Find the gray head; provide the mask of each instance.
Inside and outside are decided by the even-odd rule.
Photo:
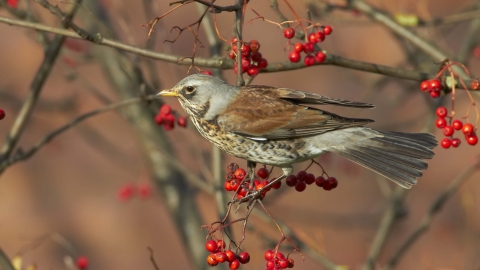
[[[203,118],[207,120],[211,120],[228,106],[230,100],[231,100],[236,96],[239,91],[237,87],[231,85],[213,76],[201,74],[194,74],[183,79],[171,89],[161,91],[158,95],[161,96],[174,96],[178,98],[182,106],[190,116],[194,115],[199,118]]]

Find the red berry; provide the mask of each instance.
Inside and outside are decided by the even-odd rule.
[[[239,167],[238,164],[234,163],[232,163],[227,166],[227,171],[229,174],[233,174]]]
[[[463,125],[462,121],[458,120],[454,120],[452,124],[452,127],[456,130],[461,130],[463,126]]]
[[[275,267],[275,262],[272,260],[268,260],[266,264],[266,269],[270,270],[274,269],[277,270],[275,269],[276,265]]]
[[[454,128],[450,126],[447,126],[443,128],[443,134],[448,137],[453,135],[454,131]]]
[[[248,252],[242,252],[238,255],[238,259],[241,264],[247,264],[250,260],[250,256]]]
[[[229,267],[231,270],[235,270],[239,268],[240,264],[239,260],[235,260],[231,262],[229,262]]]
[[[0,120],[4,119],[5,117],[5,111],[2,109],[0,109]]]
[[[480,82],[477,80],[473,80],[471,83],[471,87],[473,90],[477,90],[480,89]]]
[[[7,0],[7,5],[12,8],[16,8],[18,5],[18,0]]]
[[[313,56],[309,55],[307,55],[304,59],[304,63],[306,66],[310,66],[315,64],[315,58]]]
[[[173,114],[168,114],[164,116],[164,126],[165,130],[172,130],[174,127],[175,122],[175,118]]]
[[[233,191],[232,186],[230,181],[226,181],[224,184],[224,189],[227,191]]]
[[[171,107],[169,105],[165,104],[163,105],[162,105],[159,111],[159,113],[163,115],[167,115],[171,113]]]
[[[257,172],[257,176],[261,178],[262,179],[267,179],[269,177],[269,173],[267,169],[265,168],[260,168]]]
[[[218,252],[214,254],[215,256],[215,260],[220,263],[222,263],[226,261],[227,261],[227,257],[226,253],[222,252]]]
[[[466,139],[468,144],[472,145],[476,145],[478,141],[478,137],[474,134],[467,136]]]
[[[306,43],[305,45],[304,43],[304,52],[308,54],[309,53],[315,52],[314,51],[314,44],[310,43]]]
[[[217,250],[218,246],[216,241],[212,240],[208,240],[206,243],[205,247],[207,251],[211,252],[215,252]]]
[[[262,58],[257,64],[258,68],[262,69],[267,67],[268,65],[268,61],[264,58]]]
[[[433,91],[440,92],[441,88],[441,82],[437,79],[434,79],[430,80],[430,88],[431,90],[429,91]]]
[[[296,43],[294,46],[294,51],[295,51],[299,53],[300,53],[304,51],[304,45],[301,43]]]
[[[322,188],[325,190],[329,190],[333,189],[332,183],[329,181],[330,177],[324,181],[323,184]]]
[[[218,263],[215,258],[215,255],[214,254],[210,254],[209,257],[208,255],[206,260],[208,265],[210,266],[214,266],[218,265]]]
[[[315,181],[315,176],[313,174],[309,173],[306,175],[305,182],[308,186],[309,185],[313,184]]]
[[[205,70],[200,73],[202,74],[208,75],[212,76],[214,74],[212,72],[208,70]]]
[[[315,55],[315,61],[318,63],[323,63],[326,59],[326,54],[321,51],[318,51]]]
[[[429,92],[430,90],[430,85],[429,80],[424,80],[426,81],[422,81],[420,87],[421,91],[424,92]]]
[[[88,258],[85,256],[81,256],[77,258],[76,263],[77,267],[82,270],[87,268],[89,263]]]
[[[318,42],[320,41],[317,35],[315,34],[317,33],[312,33],[308,35],[308,39],[310,43],[314,43],[313,44]]]
[[[467,135],[465,136],[469,136],[474,132],[474,128],[472,124],[468,123],[463,125],[462,130],[463,134]]]
[[[258,67],[254,65],[250,65],[247,69],[247,74],[252,77],[254,77],[258,75],[259,71]]]
[[[438,128],[442,128],[442,130],[445,126],[446,128],[447,122],[444,118],[438,118],[436,121],[436,125]]]
[[[241,180],[233,179],[235,180],[230,181],[231,186],[231,190],[234,191],[236,191],[240,185]]]
[[[315,35],[318,43],[319,42],[323,42],[325,39],[325,34],[323,32],[319,31],[320,32],[316,32]]]
[[[441,94],[441,93],[440,91],[436,91],[432,90],[430,93],[430,96],[433,98],[439,98]]]
[[[326,181],[324,177],[322,176],[320,176],[316,178],[315,181],[316,185],[320,187],[322,187],[324,182]]]
[[[161,114],[157,114],[154,119],[154,121],[158,124],[156,125],[161,125],[165,122],[164,121],[165,116]]]
[[[258,52],[254,53],[252,53],[251,58],[253,61],[258,62],[262,59],[262,54]]]
[[[299,171],[296,176],[298,181],[305,181],[305,180],[307,176],[307,172],[305,171]]]
[[[187,123],[187,121],[185,117],[179,117],[177,120],[178,125],[182,127],[186,127]]]
[[[264,256],[265,260],[269,261],[273,259],[274,257],[274,252],[271,250],[267,250],[264,254]]]
[[[334,177],[329,177],[327,180],[332,189],[335,189],[338,185],[338,180]]]
[[[243,58],[242,59],[242,72],[246,72],[248,67],[250,66],[251,62],[249,59]]]
[[[299,192],[303,192],[306,188],[306,183],[303,181],[298,181],[295,186],[295,189]]]
[[[288,268],[293,268],[294,266],[294,260],[292,258],[288,258]]]
[[[444,138],[441,142],[441,146],[446,149],[448,149],[450,147],[452,143],[450,139],[446,138]]]
[[[230,262],[234,261],[236,258],[236,257],[235,253],[231,250],[229,250],[225,251],[225,252],[227,259],[227,261]]]
[[[249,46],[252,53],[255,53],[259,51],[260,47],[260,43],[256,40],[253,40],[249,42]]]
[[[151,193],[151,185],[148,183],[143,183],[139,185],[138,184],[137,190],[138,188],[138,194],[141,199],[144,199],[149,197]]]
[[[278,267],[282,269],[284,269],[288,267],[288,260],[286,259],[280,259],[278,262]]]
[[[294,63],[298,63],[301,59],[300,53],[296,52],[297,51],[293,51],[289,53],[289,60]]]
[[[332,33],[333,29],[332,27],[327,25],[328,26],[325,26],[323,30],[325,34],[326,35],[330,35]]]
[[[295,175],[292,175],[288,176],[286,180],[286,184],[291,187],[292,187],[296,185],[298,181],[296,176]]]
[[[283,33],[285,38],[289,39],[293,38],[295,34],[295,30],[292,28],[286,28]]]
[[[249,46],[248,46],[245,44],[243,44],[241,48],[241,50],[242,56],[246,56],[245,57],[249,56],[251,51]]]
[[[135,193],[135,188],[133,184],[129,183],[127,184],[126,184],[119,189],[117,195],[118,200],[122,202],[125,202],[132,198]]]
[[[236,57],[236,52],[233,50],[232,49],[229,53],[229,58],[231,59],[235,59]]]
[[[271,187],[271,188],[275,189],[279,189],[281,186],[282,182],[280,181],[278,181],[274,183]]]
[[[234,172],[234,174],[235,178],[241,181],[242,180],[244,179],[246,175],[246,171],[244,169],[240,168],[238,169]]]
[[[451,140],[451,145],[456,148],[457,147],[459,146],[461,142],[460,140],[461,139],[455,138]]]
[[[224,241],[222,240],[217,240],[216,245],[217,243],[217,249],[218,251],[223,250],[225,249],[226,245]]]
[[[448,113],[446,108],[442,106],[438,107],[436,110],[436,114],[438,117],[445,118],[447,116],[447,112]]]

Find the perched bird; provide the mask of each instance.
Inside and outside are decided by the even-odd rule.
[[[233,86],[213,76],[200,74],[194,74],[183,79],[171,89],[162,91],[157,95],[176,97],[202,136],[222,150],[234,156],[257,163],[272,165],[282,168],[284,178],[293,172],[292,164],[312,159],[328,152],[335,153],[382,175],[405,188],[409,188],[417,182],[416,178],[423,176],[421,171],[427,169],[428,165],[423,159],[430,159],[435,155],[431,150],[438,144],[433,134],[421,133],[411,133],[374,130],[363,126],[374,121],[367,119],[347,118],[313,107],[309,105],[334,105],[361,108],[374,108],[371,104],[329,98],[318,94],[268,86]]]

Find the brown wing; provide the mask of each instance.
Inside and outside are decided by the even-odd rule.
[[[300,91],[287,88],[277,88],[268,86],[251,85],[253,86],[246,86],[241,88],[246,89],[255,89],[259,91],[276,91],[279,97],[280,98],[285,99],[298,104],[314,104],[331,105],[352,107],[361,108],[374,108],[375,106],[371,104],[340,99],[335,99],[324,96],[318,94]]]
[[[231,104],[217,119],[217,122],[220,127],[230,132],[253,138],[262,139],[286,139],[290,138],[316,135],[333,130],[346,128],[356,126],[361,126],[373,121],[368,119],[354,119],[346,118],[314,108],[295,104],[287,99],[283,99],[282,92],[271,88],[261,88],[257,87],[253,88],[245,87],[235,100]]]

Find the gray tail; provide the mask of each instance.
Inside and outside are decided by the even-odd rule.
[[[350,160],[382,175],[390,179],[402,187],[409,189],[413,185],[417,183],[417,178],[423,175],[422,170],[428,169],[428,163],[423,159],[429,159],[433,158],[434,154],[432,150],[438,144],[435,138],[432,134],[424,133],[412,133],[380,131],[364,128],[362,132],[363,137],[346,144],[342,148],[338,148],[332,151]]]

